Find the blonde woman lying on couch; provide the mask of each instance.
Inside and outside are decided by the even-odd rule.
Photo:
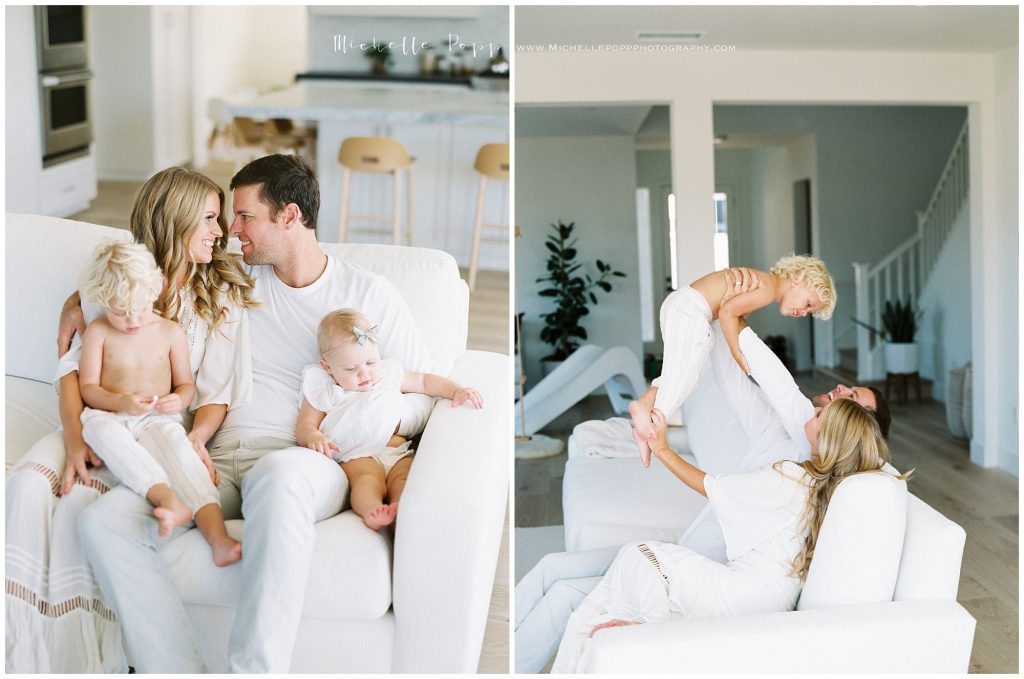
[[[570,617],[551,673],[586,672],[591,636],[601,628],[668,621],[671,615],[706,618],[793,610],[807,574],[830,498],[842,480],[857,473],[878,473],[888,460],[888,449],[877,422],[867,409],[850,399],[839,399],[819,408],[805,426],[806,437],[812,448],[811,459],[800,463],[785,460],[748,473],[707,474],[686,461],[669,448],[665,416],[655,408],[653,412],[654,437],[651,452],[685,485],[708,498],[723,530],[729,561],[722,564],[681,545],[654,541],[624,545],[601,582]]]
[[[829,393],[807,398],[800,391],[786,368],[750,328],[743,328],[739,337],[741,348],[759,387],[749,380],[733,359],[716,321],[711,327],[716,334],[710,358],[715,381],[724,398],[718,410],[739,421],[729,431],[742,445],[742,456],[731,472],[753,471],[783,460],[801,462],[810,459],[810,446],[803,427],[814,416],[815,408],[843,398],[855,400],[873,413],[883,437],[887,437],[891,422],[887,400],[876,388],[838,386]],[[570,615],[599,582],[618,552],[618,547],[547,554],[517,585],[515,591],[516,672],[538,673],[554,653]],[[724,537],[712,507],[706,506],[682,536],[678,543],[721,563],[727,560]],[[583,422],[573,430],[578,449],[586,449],[595,437],[606,436],[609,429],[603,421]],[[689,422],[691,442],[698,427],[706,428],[703,438],[719,441],[726,435],[720,422]]]
[[[98,587],[79,541],[78,520],[85,509],[119,483],[82,439],[83,402],[78,381],[79,339],[60,359],[56,381],[60,396],[61,431],[44,437],[22,457],[6,479],[6,669],[10,672],[67,673],[126,672],[127,668],[120,622]],[[244,309],[252,306],[253,279],[244,272],[240,256],[228,252],[223,191],[208,177],[184,168],[168,168],[146,181],[135,201],[130,220],[131,235],[152,253],[166,280],[154,306],[162,317],[177,322],[185,333],[196,392],[190,407],[189,441],[204,464],[214,471],[204,445],[218,429],[229,407],[249,400],[251,388],[247,355]],[[160,440],[143,431],[140,441],[148,450],[159,450]],[[89,318],[100,315],[102,309],[88,307]],[[64,338],[65,350],[71,334]]]

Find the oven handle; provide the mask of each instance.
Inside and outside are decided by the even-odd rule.
[[[59,76],[53,75],[44,75],[41,79],[41,83],[43,87],[53,87],[61,85],[83,82],[91,80],[94,75],[90,72],[79,73]]]

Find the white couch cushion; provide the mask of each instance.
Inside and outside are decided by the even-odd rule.
[[[391,548],[387,539],[377,532],[370,530],[354,512],[346,511],[316,524],[316,539],[302,617],[360,620],[377,619],[386,613],[391,604]],[[237,606],[241,585],[241,563],[220,569],[213,564],[209,550],[198,530],[191,530],[164,547],[160,552],[185,603],[232,607]],[[241,540],[242,520],[227,521],[229,534]]]
[[[815,553],[797,607],[802,610],[891,601],[896,584],[906,527],[907,503],[906,482],[886,473],[878,472],[853,475],[841,482],[831,498],[815,549]]]
[[[60,424],[58,412],[57,395],[52,384],[17,377],[5,376],[6,412],[5,449],[5,469],[9,469],[37,440],[59,428]]]
[[[958,590],[960,571],[966,536],[965,530],[913,495],[909,495],[907,506],[906,532],[899,572],[893,599],[900,600],[935,598],[955,598]]]
[[[5,374],[52,383],[57,361],[56,340],[60,308],[67,297],[78,288],[79,277],[91,260],[97,244],[104,239],[130,240],[131,234],[125,230],[51,217],[7,213],[5,227],[7,300],[6,353]],[[30,291],[30,294],[17,294],[17,291]]]
[[[653,458],[650,468],[644,469],[638,459],[598,459],[572,458],[567,461],[563,483],[563,502],[566,550],[575,551],[623,544],[630,541],[653,539],[676,542],[706,503],[707,499],[686,487],[659,462]],[[685,454],[683,458],[693,463],[693,458]]]

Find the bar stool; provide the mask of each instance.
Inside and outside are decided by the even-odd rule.
[[[399,141],[390,137],[373,136],[369,137],[350,137],[343,140],[339,150],[338,160],[342,166],[341,204],[338,225],[338,242],[347,242],[349,233],[386,233],[379,229],[351,229],[348,224],[352,219],[373,222],[391,222],[392,243],[396,245],[401,244],[400,221],[400,202],[402,174],[406,175],[406,235],[407,245],[412,245],[412,203],[411,170],[414,160]],[[351,180],[353,172],[362,172],[378,174],[391,174],[393,182],[392,213],[390,217],[375,215],[350,215],[351,197]]]
[[[475,289],[479,250],[483,227],[508,229],[508,223],[483,223],[486,194],[486,185],[489,180],[507,182],[509,175],[509,143],[504,143],[484,144],[479,150],[475,159],[474,168],[480,174],[473,230],[473,236],[468,276],[468,285],[471,292]],[[485,238],[490,242],[508,243],[507,235],[501,238],[493,237]]]

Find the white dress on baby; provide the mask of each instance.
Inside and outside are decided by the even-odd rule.
[[[356,458],[374,456],[386,450],[388,441],[403,418],[405,402],[401,389],[404,372],[402,366],[394,359],[381,359],[381,379],[368,391],[346,391],[318,364],[309,365],[303,370],[301,394],[317,410],[326,414],[318,429],[339,446],[341,452],[333,455],[337,462],[346,462]]]
[[[704,485],[709,500],[723,529],[729,561],[722,565],[678,544],[656,542],[634,543],[624,546],[602,580],[570,617],[551,673],[587,672],[591,630],[597,625],[615,618],[646,623],[664,622],[672,616],[710,618],[793,610],[803,582],[789,574],[795,558],[800,554],[807,531],[804,519],[809,488],[803,468],[792,462],[784,462],[749,473],[705,475]]]

